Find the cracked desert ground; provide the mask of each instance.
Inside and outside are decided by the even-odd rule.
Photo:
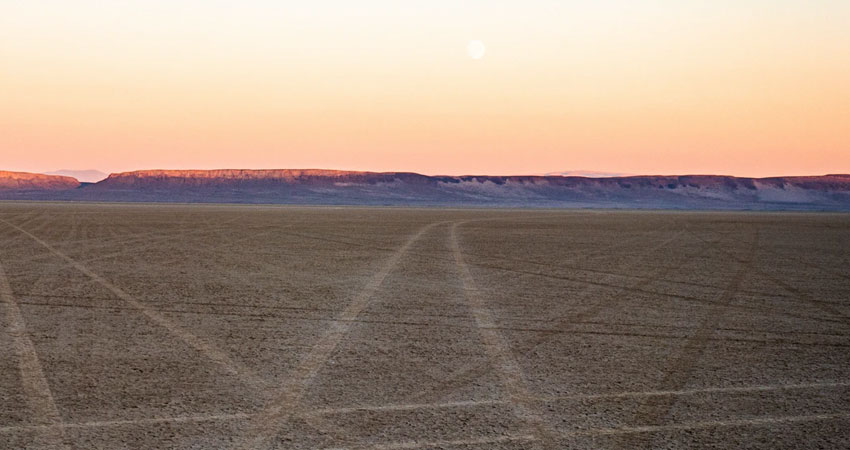
[[[190,205],[40,204],[0,202],[0,449],[111,449],[428,448],[464,449],[611,448],[849,448],[850,436],[850,216],[839,214],[291,207]]]

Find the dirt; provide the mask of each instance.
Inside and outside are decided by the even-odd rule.
[[[850,440],[850,214],[363,208],[196,205],[65,204],[0,202],[0,432],[0,448],[59,449],[484,448],[848,448]]]

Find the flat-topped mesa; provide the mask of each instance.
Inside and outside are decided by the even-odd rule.
[[[31,174],[15,177],[13,189],[0,189],[0,198],[12,199],[110,201],[256,203],[362,205],[425,205],[440,206],[463,205],[526,207],[579,207],[690,209],[753,209],[850,211],[850,175],[840,175],[750,178],[715,175],[655,175],[596,178],[577,176],[495,176],[491,175],[429,176],[407,172],[373,172],[307,169],[250,170],[223,169],[219,170],[145,170],[113,174],[98,183],[81,185],[73,178]],[[54,183],[34,183],[26,179],[54,180]]]
[[[54,175],[48,175],[24,172],[0,171],[0,190],[24,191],[61,190],[75,189],[82,184],[73,177]]]
[[[116,189],[133,187],[142,188],[204,187],[213,186],[245,186],[295,184],[351,183],[365,184],[384,183],[403,180],[410,181],[417,179],[425,180],[429,177],[417,174],[400,172],[370,172],[312,169],[220,169],[216,170],[144,170],[111,174],[95,186]]]
[[[846,193],[850,192],[850,175],[832,174],[821,176],[797,176],[775,177],[754,179],[760,187],[777,188],[781,189],[788,188],[792,188],[816,192],[821,192]]]
[[[777,189],[792,187],[818,191],[850,191],[850,176],[840,175],[759,178],[749,178],[715,175],[689,175],[675,176],[659,175],[587,178],[579,176],[494,176],[490,175],[430,176],[407,172],[375,172],[311,169],[220,169],[216,170],[144,170],[112,174],[92,187],[103,189],[158,189],[228,187],[317,186],[373,185],[391,183],[399,183],[415,186],[429,186],[467,184],[544,186],[574,188],[609,189],[685,189],[733,191],[740,190],[756,190],[762,187]]]

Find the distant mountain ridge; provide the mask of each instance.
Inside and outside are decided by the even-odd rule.
[[[429,176],[408,172],[368,172],[310,169],[253,170],[223,169],[219,170],[145,170],[110,174],[106,179],[93,184],[65,183],[65,188],[40,189],[33,186],[22,189],[6,189],[0,193],[0,198],[54,200],[146,202],[205,202],[367,205],[538,207],[584,207],[690,209],[825,210],[850,211],[850,175],[836,175],[753,178],[711,175],[600,177],[560,176]]]
[[[55,171],[45,172],[46,175],[58,175],[67,176],[75,178],[81,182],[85,182],[92,183],[100,181],[106,178],[108,174],[100,171],[91,169],[87,170],[60,169]]]

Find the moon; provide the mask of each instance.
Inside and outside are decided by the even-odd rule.
[[[467,46],[467,51],[469,56],[474,59],[481,59],[484,55],[486,51],[486,47],[482,41],[478,40],[471,40]]]

